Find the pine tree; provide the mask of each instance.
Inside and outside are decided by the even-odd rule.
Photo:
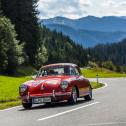
[[[68,36],[64,36],[62,33],[58,33],[55,31],[52,32],[44,26],[42,28],[41,34],[42,32],[42,40],[44,44],[47,49],[48,57],[48,59],[47,63],[50,64],[48,63],[69,62],[74,63],[79,65],[82,66],[86,65],[88,61],[87,60],[87,50],[83,48],[83,47],[79,45],[74,43]]]
[[[2,13],[1,8],[1,0],[0,1],[0,17]]]
[[[42,43],[41,40],[40,27],[38,23],[37,14],[38,13],[36,9],[37,4],[37,0],[1,0],[2,2],[2,8],[4,15],[11,19],[12,23],[15,24],[15,27],[18,35],[17,38],[21,42],[25,43],[25,49],[24,49],[26,56],[26,61],[30,62],[30,64],[35,65],[36,63],[36,56],[38,52],[38,50]]]
[[[22,54],[23,56],[22,50],[23,46],[21,45],[19,45],[19,41],[16,40],[16,33],[14,27],[11,23],[10,20],[4,17],[0,17],[0,73],[6,73],[10,74],[14,73],[16,68],[19,64],[23,63],[23,58]]]

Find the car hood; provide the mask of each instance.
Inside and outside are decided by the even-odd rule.
[[[62,90],[61,89],[60,85],[61,81],[62,81],[64,80],[69,82],[74,78],[70,76],[48,76],[44,77],[37,78],[34,80],[28,81],[23,84],[28,85],[29,89],[29,93],[31,94],[44,93],[49,93],[53,91],[53,90],[58,91]]]
[[[75,78],[74,76],[64,76],[58,75],[60,76],[49,76],[36,78],[36,79],[25,82],[24,84],[30,86],[37,86],[41,84],[49,84],[54,85],[62,83],[60,82],[64,80],[69,82]]]

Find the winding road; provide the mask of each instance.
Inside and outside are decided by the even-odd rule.
[[[0,126],[126,126],[126,78],[118,78],[112,79],[113,78],[106,79],[108,78],[104,79],[100,79],[100,82],[105,83],[108,85],[104,88],[99,89],[93,91],[93,100],[88,102],[84,101],[82,97],[79,99],[77,104],[75,105],[71,105],[64,103],[65,102],[55,104],[48,106],[43,105],[35,106],[30,110],[25,110],[20,106],[9,109],[4,110],[0,110]]]

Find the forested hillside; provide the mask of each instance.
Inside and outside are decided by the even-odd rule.
[[[45,27],[43,27],[42,30],[42,36],[44,44],[48,51],[48,63],[66,62],[68,62],[75,63],[81,66],[87,65],[88,61],[87,55],[88,57],[87,50],[88,49],[84,49],[81,45],[75,43],[67,36],[63,36],[63,34],[62,33],[58,33],[55,31],[51,32],[50,30]]]
[[[38,13],[36,9],[38,0],[10,0],[1,0],[1,7],[3,15],[4,15],[11,20],[12,24],[16,25],[15,26],[15,29],[17,33],[17,35],[16,39],[20,41],[20,44],[24,43],[24,53],[25,63],[32,64],[32,65],[36,66],[37,57],[39,54],[39,49],[41,44],[42,46],[42,42],[40,32],[40,27],[38,23],[37,13]]]
[[[84,66],[88,65],[89,61],[90,61],[97,64],[102,67],[107,67],[107,68],[112,70],[121,71],[126,65],[126,54],[125,56],[126,48],[126,39],[121,42],[117,44],[105,44],[99,45],[93,48],[89,48],[87,49],[80,45],[72,41],[68,36],[64,36],[62,33],[58,33],[55,31],[51,31],[47,28],[45,26],[41,26],[38,22],[38,11],[36,10],[37,4],[37,0],[10,0],[0,0],[0,74],[15,74],[17,69],[21,66],[25,68],[28,66],[32,66],[32,67],[37,69],[43,65],[45,64],[63,62],[69,62],[78,64],[80,66]]]
[[[86,49],[85,49],[80,45],[76,44],[68,37],[63,36],[62,33],[58,33],[49,31],[48,29],[39,25],[37,15],[38,17],[38,12],[36,8],[37,6],[37,0],[20,0],[22,1],[16,0],[0,0],[0,8],[1,12],[0,19],[0,73],[14,74],[19,66],[32,66],[37,69],[44,64],[50,63],[63,62],[71,62],[76,63],[80,65],[86,65],[88,61],[87,58],[87,54]]]
[[[95,62],[101,66],[106,67],[113,70],[116,69],[118,70],[116,71],[126,71],[126,40],[125,38],[122,42],[110,44],[101,44],[96,46],[96,47],[88,49],[88,52],[91,57],[90,56],[90,60],[94,61]]]

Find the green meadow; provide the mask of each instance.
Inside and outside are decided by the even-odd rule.
[[[104,68],[89,68],[91,69],[87,68],[89,69],[81,69],[81,71],[84,76],[88,78],[96,78],[98,74],[99,79],[100,78],[111,78],[122,77],[126,77],[126,74],[124,73],[120,73],[114,72]]]
[[[9,108],[7,107],[18,105],[20,104],[20,102],[18,98],[19,94],[18,95],[19,85],[26,81],[30,79],[30,77],[12,77],[4,76],[0,76],[0,109]]]

